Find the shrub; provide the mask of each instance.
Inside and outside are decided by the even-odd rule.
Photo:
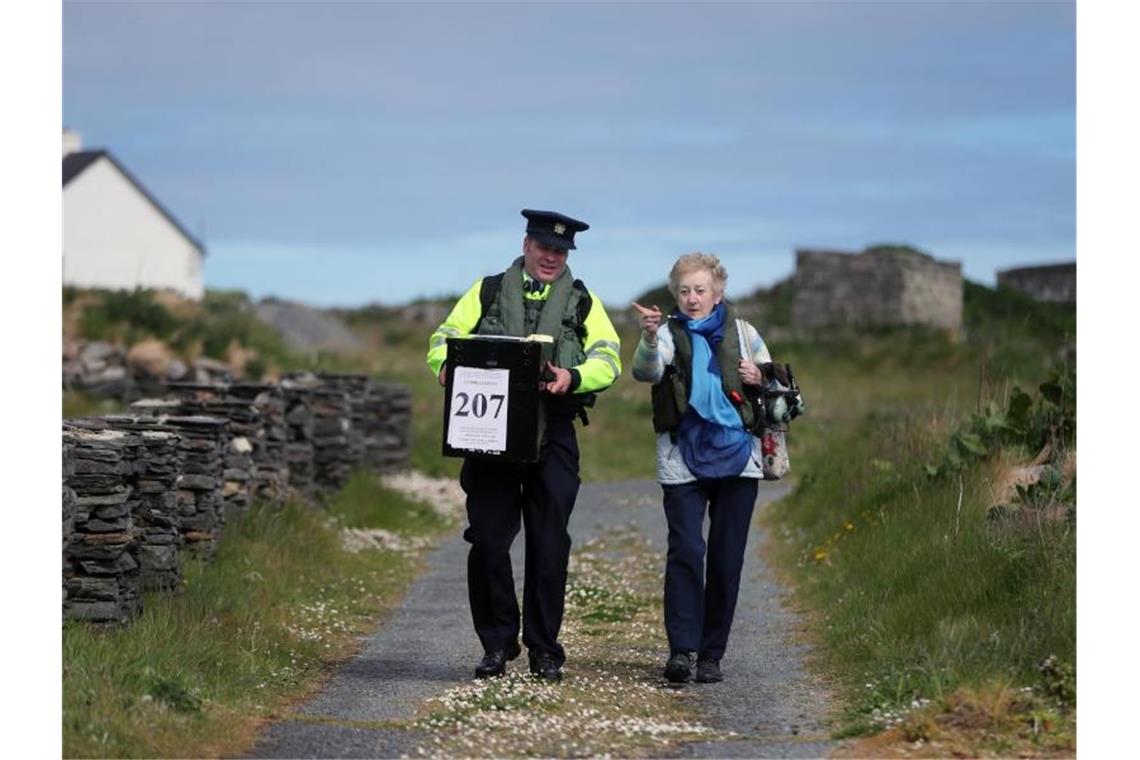
[[[197,314],[182,326],[175,341],[176,348],[186,350],[195,344],[200,344],[203,355],[224,360],[232,343],[256,350],[259,357],[247,365],[247,372],[253,377],[260,377],[272,363],[281,366],[290,362],[290,354],[283,340],[275,330],[257,319],[248,296],[242,291],[207,291]]]
[[[983,412],[972,415],[968,423],[951,434],[946,452],[940,465],[926,465],[926,472],[933,477],[959,472],[974,462],[984,459],[996,448],[1003,445],[1016,445],[1035,453],[1047,446],[1056,454],[1075,443],[1076,421],[1076,367],[1066,362],[1055,367],[1047,380],[1039,385],[1039,394],[1035,399],[1016,385],[1012,388],[1005,409],[989,404]]]
[[[152,290],[135,288],[132,292],[126,290],[106,291],[100,300],[85,311],[82,318],[81,327],[84,337],[92,340],[117,338],[131,344],[145,337],[168,339],[178,326],[178,320],[162,305],[155,301]]]

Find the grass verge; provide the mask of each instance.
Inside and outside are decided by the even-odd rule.
[[[969,375],[950,367],[934,373],[914,367],[907,382],[928,385],[925,397],[899,392],[893,402],[851,374],[843,404],[822,403],[793,454],[799,484],[793,494],[767,512],[776,559],[795,581],[797,597],[811,611],[820,667],[837,676],[845,705],[838,736],[879,735],[876,740],[855,745],[854,755],[921,754],[1071,754],[1075,747],[1075,524],[1040,513],[1035,519],[1002,524],[988,518],[997,480],[1010,462],[1027,461],[1036,452],[1006,449],[947,478],[928,478],[923,465],[942,457],[948,436],[976,403],[968,403]],[[938,385],[947,389],[941,396],[928,393]],[[977,397],[994,392],[982,387]]]
[[[142,616],[116,629],[68,622],[63,631],[63,748],[65,757],[222,756],[247,748],[259,724],[309,692],[333,664],[355,650],[358,636],[374,627],[377,617],[393,607],[418,571],[419,553],[375,550],[351,553],[342,547],[341,528],[383,528],[408,536],[438,536],[449,524],[431,508],[380,487],[374,477],[358,474],[323,512],[292,503],[278,511],[255,505],[242,521],[229,525],[214,562],[185,564],[182,590],[174,595],[147,595]]]

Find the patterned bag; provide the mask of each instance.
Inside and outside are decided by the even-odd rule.
[[[778,480],[791,470],[786,441],[786,431],[773,428],[765,428],[760,435],[762,459],[761,467],[764,480]]]

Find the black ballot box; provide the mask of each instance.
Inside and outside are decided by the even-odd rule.
[[[547,336],[532,336],[525,338],[502,336],[473,336],[447,339],[446,384],[442,452],[444,456],[471,457],[509,462],[537,462],[545,424],[544,406],[540,399],[539,382],[544,360],[543,347],[551,342]]]

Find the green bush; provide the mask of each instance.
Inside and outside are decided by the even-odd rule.
[[[1047,446],[1056,454],[1075,444],[1076,424],[1076,369],[1072,364],[1065,362],[1057,366],[1046,381],[1039,385],[1039,395],[1032,397],[1015,384],[1004,407],[988,404],[983,412],[973,414],[968,423],[951,433],[946,452],[938,465],[926,465],[926,472],[933,477],[960,472],[974,462],[984,459],[995,449],[1004,446],[1018,446],[1031,456]]]
[[[1075,304],[1040,302],[1006,287],[992,288],[964,279],[963,286],[963,321],[968,333],[996,337],[1007,337],[1018,335],[1049,339],[1075,340],[1076,320]]]
[[[183,349],[195,342],[201,342],[203,353],[207,356],[220,359],[226,358],[226,352],[232,343],[257,350],[263,362],[272,361],[282,363],[287,360],[289,352],[280,336],[274,330],[257,319],[252,304],[244,292],[236,291],[207,291],[201,303],[198,313],[181,328],[176,341],[176,346]]]
[[[349,309],[331,309],[330,313],[342,320],[350,326],[383,323],[399,318],[399,309],[385,306],[381,304],[373,303],[359,308]]]
[[[154,300],[153,291],[148,289],[136,289],[132,291],[122,290],[104,292],[99,302],[84,311],[81,323],[82,335],[89,340],[100,340],[119,339],[131,344],[148,337],[165,340],[171,336],[178,326],[178,320],[163,306]]]

